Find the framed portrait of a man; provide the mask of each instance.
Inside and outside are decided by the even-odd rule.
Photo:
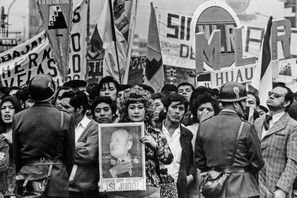
[[[139,140],[144,134],[144,124],[135,122],[133,123],[123,123],[101,124],[98,125],[99,129],[99,168],[100,174],[99,191],[103,192],[126,191],[145,190],[146,186],[145,163],[145,151],[144,144]]]

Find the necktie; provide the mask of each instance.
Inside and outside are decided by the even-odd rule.
[[[269,124],[271,119],[272,121],[272,116],[270,115],[266,115],[266,118],[264,122],[264,129],[267,131],[269,128]]]

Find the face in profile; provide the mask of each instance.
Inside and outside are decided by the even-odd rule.
[[[159,119],[159,113],[164,109],[164,105],[161,100],[160,98],[156,98],[158,99],[154,99],[153,104],[154,104],[154,108],[153,115],[154,116],[153,119],[155,120]]]
[[[3,103],[1,107],[1,117],[2,121],[6,124],[11,124],[12,122],[13,117],[15,113],[15,108],[13,104],[9,101],[7,101]]]
[[[122,159],[128,156],[129,151],[132,147],[132,140],[127,130],[123,129],[119,129],[119,130],[114,131],[111,137],[110,142],[110,154],[114,157],[118,159]]]
[[[145,115],[145,107],[143,103],[131,103],[133,104],[129,104],[128,109],[128,116],[131,122],[140,122],[144,121]]]

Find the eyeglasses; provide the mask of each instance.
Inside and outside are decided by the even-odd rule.
[[[285,96],[286,95],[279,93],[277,93],[270,91],[268,93],[269,98],[270,97],[273,95],[274,98],[279,98],[283,96],[284,98]]]

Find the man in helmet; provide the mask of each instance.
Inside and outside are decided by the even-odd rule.
[[[200,169],[202,173],[212,169],[221,172],[230,173],[224,184],[223,189],[220,195],[215,197],[259,197],[259,189],[254,175],[263,167],[264,163],[261,153],[260,146],[260,142],[257,136],[256,130],[252,124],[242,120],[241,117],[244,113],[246,96],[247,96],[245,88],[240,83],[234,82],[228,82],[221,87],[219,96],[223,107],[222,111],[216,116],[210,118],[202,122],[199,127],[195,145],[195,156],[196,166]],[[240,133],[239,140],[237,142],[238,137],[237,137]]]
[[[50,176],[46,189],[45,197],[68,197],[69,195],[68,189],[69,187],[68,181],[74,161],[74,123],[70,114],[57,109],[49,102],[54,96],[56,86],[53,80],[50,76],[43,74],[39,74],[32,78],[29,84],[29,92],[31,100],[35,102],[33,106],[16,114],[13,121],[13,148],[17,177],[21,180],[29,176],[33,179],[38,179],[45,177]],[[37,186],[43,187],[46,183],[41,180]],[[28,185],[33,183],[24,181],[24,185]],[[34,188],[32,184],[32,189],[39,190],[40,188]]]

